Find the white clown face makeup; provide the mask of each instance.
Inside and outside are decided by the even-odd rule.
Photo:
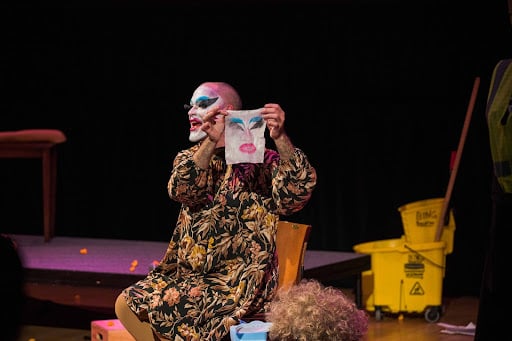
[[[207,136],[205,132],[200,129],[203,122],[203,118],[211,107],[218,107],[219,109],[223,109],[225,104],[224,100],[220,97],[218,93],[211,88],[207,86],[202,85],[195,90],[193,94],[189,105],[185,105],[185,109],[189,109],[188,114],[190,125],[189,141],[194,142],[198,142]]]
[[[227,164],[244,163],[262,163],[263,161],[265,146],[265,139],[264,135],[266,124],[261,115],[261,109],[243,110],[238,111],[232,110],[228,110],[228,116],[226,117],[225,134],[225,156]]]

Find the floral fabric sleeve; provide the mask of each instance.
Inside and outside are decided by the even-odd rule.
[[[208,170],[200,169],[195,163],[192,157],[198,146],[191,147],[192,148],[179,152],[174,161],[172,170],[168,185],[168,193],[171,199],[175,200],[187,206],[194,206],[201,202],[205,203],[207,198],[208,184]]]
[[[296,148],[294,153],[290,159],[286,161],[280,160],[279,165],[274,171],[272,183],[273,197],[277,205],[277,213],[280,215],[290,215],[302,209],[308,202],[316,185],[317,176],[315,168],[310,164],[308,159],[302,150]]]

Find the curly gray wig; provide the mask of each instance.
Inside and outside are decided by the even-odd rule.
[[[325,286],[316,280],[303,280],[298,284],[286,290],[280,291],[274,301],[270,303],[269,309],[265,320],[272,323],[268,334],[270,341],[360,341],[368,330],[368,314],[363,310],[358,309],[355,303],[339,289],[331,286]]]

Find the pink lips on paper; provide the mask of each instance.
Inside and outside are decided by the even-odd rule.
[[[247,144],[242,144],[239,148],[240,151],[244,153],[251,154],[255,152],[256,152],[256,147],[251,143],[245,143]]]

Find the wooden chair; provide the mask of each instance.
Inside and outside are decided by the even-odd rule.
[[[66,141],[66,136],[60,130],[50,129],[25,129],[27,130],[7,131],[0,132],[0,158],[40,158],[42,161],[43,225],[44,231],[44,241],[47,242],[54,236],[55,223],[56,189],[56,181],[57,157],[56,146]]]
[[[293,285],[299,283],[302,278],[304,270],[304,260],[307,244],[312,226],[308,224],[304,224],[285,221],[279,221],[277,229],[276,242],[276,246],[279,264],[279,271],[278,290],[290,288]],[[245,321],[259,320],[264,321],[265,319],[264,313],[258,313],[246,316],[242,319]]]
[[[278,289],[284,288],[288,288],[293,285],[299,283],[302,278],[304,270],[304,258],[311,229],[311,225],[307,224],[303,224],[285,221],[279,221],[277,230],[276,243],[279,265],[279,276]]]

